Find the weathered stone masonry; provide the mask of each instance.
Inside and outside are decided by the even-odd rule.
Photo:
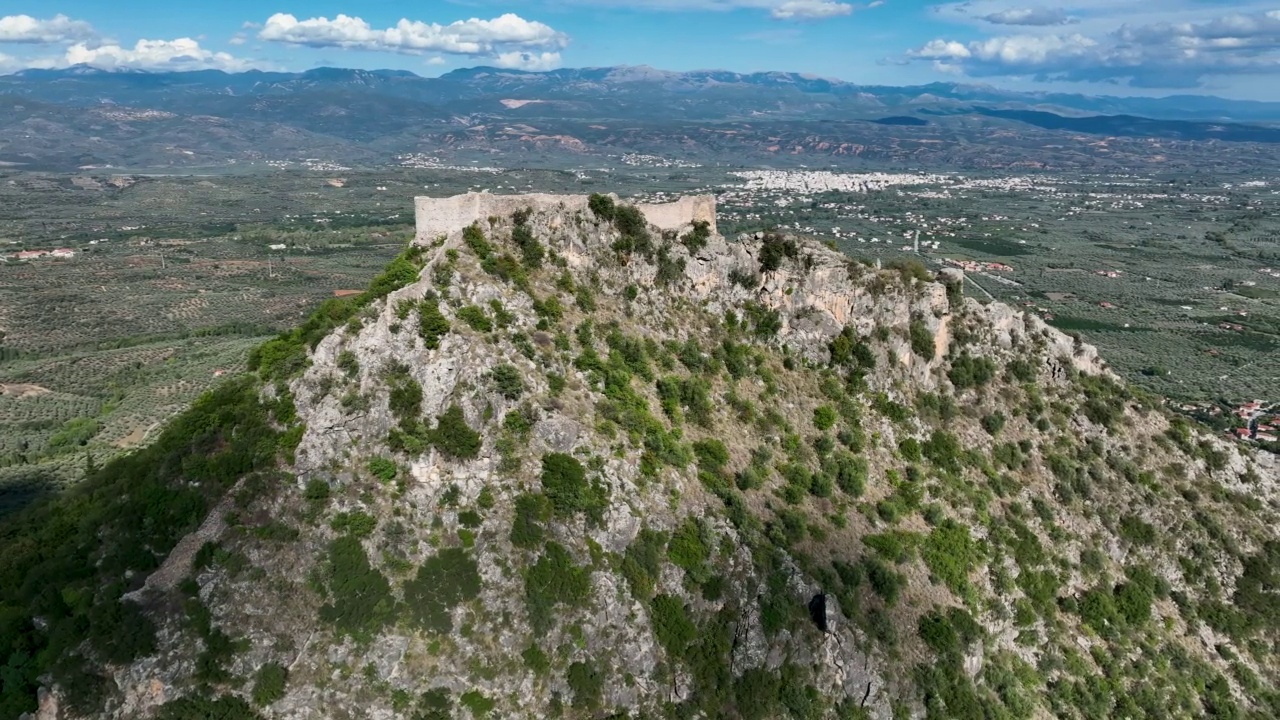
[[[545,194],[501,195],[472,192],[445,198],[415,197],[416,225],[416,243],[428,243],[442,236],[451,236],[473,223],[493,216],[506,217],[521,209],[540,211],[556,210],[589,212],[587,195],[561,195]],[[685,196],[675,202],[660,204],[636,204],[649,223],[663,230],[681,230],[699,221],[709,222],[711,233],[716,234],[716,203],[713,195]]]

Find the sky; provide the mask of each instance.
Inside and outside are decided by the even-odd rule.
[[[192,4],[182,0],[0,0],[0,73],[84,64],[106,69],[175,70],[215,68],[230,71],[253,69],[298,71],[320,66],[405,69],[427,77],[478,65],[534,70],[643,64],[667,70],[723,69],[741,72],[776,70],[808,73],[864,84],[911,85],[940,81],[987,84],[1012,89],[1116,95],[1212,94],[1235,98],[1280,101],[1280,0],[965,0],[957,2],[922,0],[341,0],[222,0]]]

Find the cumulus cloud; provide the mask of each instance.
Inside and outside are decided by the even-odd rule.
[[[1026,26],[1053,26],[1070,24],[1072,20],[1066,13],[1059,9],[1053,9],[1041,7],[1021,8],[1008,9],[996,12],[983,16],[982,19],[992,24]]]
[[[209,69],[219,69],[229,71],[240,71],[249,69],[249,63],[224,52],[217,52],[201,47],[197,40],[189,38],[181,38],[173,40],[139,40],[132,48],[114,44],[104,44],[96,46],[78,43],[68,48],[63,58],[54,65],[87,65],[106,70],[133,69],[157,71],[179,71]]]
[[[269,17],[257,35],[262,40],[309,47],[353,49],[411,54],[442,53],[514,63],[506,67],[518,67],[517,63],[541,67],[560,62],[558,52],[569,44],[568,36],[543,23],[524,19],[512,12],[490,20],[473,18],[444,25],[402,19],[392,28],[376,29],[360,18],[341,14],[332,19],[319,17],[301,20],[290,14],[278,13]]]
[[[850,15],[854,11],[851,4],[829,0],[788,0],[771,9],[771,16],[776,19],[785,20],[817,20]]]
[[[59,14],[49,19],[38,19],[28,15],[15,15],[0,17],[0,42],[9,43],[52,44],[89,40],[98,36],[90,23],[72,19],[65,15]]]
[[[513,51],[499,54],[493,61],[496,67],[529,71],[545,71],[558,68],[561,64],[561,55],[556,52],[533,53],[529,52]]]
[[[1247,14],[1237,12],[1201,22],[1130,24],[1100,35],[1047,33],[1000,36],[964,43],[943,38],[936,39],[908,53],[910,59],[933,62],[939,70],[958,71],[973,77],[1008,76],[1030,77],[1043,81],[1071,81],[1125,83],[1135,87],[1164,88],[1190,88],[1204,85],[1210,77],[1244,74],[1280,74],[1280,10]]]

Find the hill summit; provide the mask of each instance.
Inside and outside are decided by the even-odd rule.
[[[920,263],[867,264],[797,236],[764,231],[727,240],[716,232],[713,198],[637,207],[612,196],[469,196],[417,200],[418,237],[362,295],[325,302],[303,325],[254,351],[249,373],[202,399],[151,447],[106,466],[77,491],[26,512],[0,532],[0,638],[15,651],[5,668],[2,712],[43,718],[536,718],[981,718],[1190,716],[1269,717],[1277,714],[1277,468],[1160,411],[1160,402],[1123,386],[1091,347],[1009,307],[965,297],[963,274],[931,275]]]

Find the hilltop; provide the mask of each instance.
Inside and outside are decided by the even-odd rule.
[[[880,268],[792,234],[718,235],[711,198],[637,207],[612,196],[471,196],[418,200],[417,238],[362,295],[325,301],[303,325],[257,348],[247,373],[204,397],[148,447],[105,466],[77,490],[27,510],[0,529],[0,645],[17,649],[7,660],[0,714],[57,718],[552,717],[1270,717],[1280,712],[1277,662],[1280,468],[1159,409],[1159,402],[1119,382],[1093,348],[1020,311],[966,296],[964,274],[905,261]]]

